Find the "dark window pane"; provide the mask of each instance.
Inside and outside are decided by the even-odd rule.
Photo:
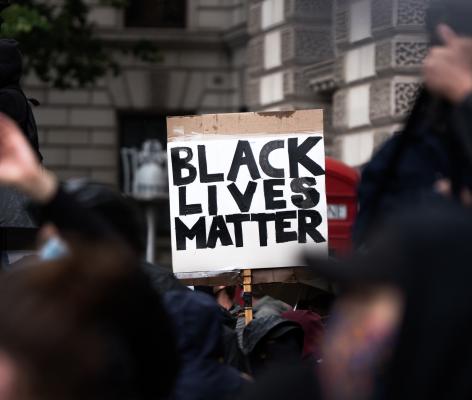
[[[186,28],[187,0],[131,0],[125,14],[125,25],[128,27],[144,27],[167,28]]]

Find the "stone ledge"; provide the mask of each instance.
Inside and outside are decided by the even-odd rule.
[[[75,108],[70,110],[70,125],[79,127],[114,127],[116,124],[116,120],[115,111],[112,109],[103,109],[85,108],[81,109],[79,108]]]
[[[69,163],[68,165],[76,167],[116,167],[118,159],[118,155],[114,149],[93,149],[95,148],[83,149],[71,148],[70,151]]]
[[[60,130],[50,129],[47,134],[47,143],[52,144],[62,144],[66,145],[83,144],[89,144],[89,133],[85,130]]]

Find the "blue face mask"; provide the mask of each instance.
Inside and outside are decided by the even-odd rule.
[[[63,240],[58,237],[54,236],[48,240],[41,248],[39,251],[39,258],[43,261],[50,261],[59,259],[68,255],[68,250],[67,246]]]

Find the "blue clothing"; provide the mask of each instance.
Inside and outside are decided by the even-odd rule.
[[[222,328],[221,313],[215,300],[208,295],[198,292],[180,290],[167,292],[164,296],[166,308],[174,323],[178,348],[181,359],[181,369],[177,379],[172,400],[220,400],[237,395],[242,384],[242,380],[239,371],[229,366],[222,364],[223,355],[222,342]]]

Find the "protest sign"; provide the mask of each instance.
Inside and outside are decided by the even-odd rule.
[[[321,110],[272,113],[217,114],[191,117],[174,117],[168,119],[169,194],[170,198],[173,265],[175,273],[248,269],[293,267],[300,265],[300,255],[303,250],[327,252],[327,229],[324,148]]]

